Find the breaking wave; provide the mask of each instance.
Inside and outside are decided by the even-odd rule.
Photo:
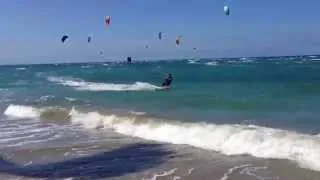
[[[43,108],[35,108],[30,106],[16,105],[9,105],[3,114],[12,118],[19,119],[29,118],[30,119],[35,119],[54,120],[64,120],[69,119],[70,116],[69,115],[70,110],[69,110],[62,108],[55,107]]]
[[[93,129],[98,128],[111,129],[116,132],[125,135],[137,137],[145,139],[176,144],[185,144],[200,148],[216,151],[228,155],[241,155],[246,154],[261,158],[267,158],[286,159],[291,160],[297,163],[302,167],[320,171],[320,139],[319,135],[310,135],[284,130],[252,125],[226,124],[222,125],[202,123],[185,123],[177,121],[169,121],[145,117],[145,118],[134,116],[132,117],[118,116],[114,114],[109,115],[105,115],[98,112],[90,112],[86,113],[71,109],[62,111],[69,116],[69,119],[73,124],[82,126],[84,128]],[[40,118],[43,114],[44,110],[28,106],[10,105],[3,114],[20,118]]]
[[[136,82],[132,84],[125,84],[105,83],[101,83],[89,82],[79,79],[69,79],[61,77],[48,77],[47,79],[52,82],[53,82],[66,86],[73,87],[78,90],[89,91],[152,91],[157,90],[162,88],[145,82]]]
[[[9,105],[6,109],[3,114],[7,116],[9,116],[15,118],[36,118],[40,117],[40,115],[39,110],[35,108],[30,106],[14,105]]]

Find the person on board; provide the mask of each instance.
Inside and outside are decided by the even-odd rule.
[[[172,75],[173,74],[169,73],[166,78],[165,77],[163,84],[162,82],[162,86],[166,86],[167,87],[171,85],[173,78],[172,79]]]

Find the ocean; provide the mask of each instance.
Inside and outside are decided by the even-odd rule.
[[[320,56],[285,56],[275,57],[168,60],[156,61],[135,61],[131,64],[116,62],[0,66],[0,153],[0,179],[133,179],[150,180],[173,179],[244,180],[320,180]],[[173,82],[170,90],[161,90],[160,86],[167,73],[173,73]]]

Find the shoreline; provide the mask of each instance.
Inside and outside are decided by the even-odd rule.
[[[256,180],[261,179],[284,180],[299,180],[303,179],[310,180],[315,180],[320,176],[320,172],[311,171],[306,169],[301,169],[289,161],[285,160],[260,159],[248,156],[227,156],[207,150],[202,150],[185,145],[177,145],[157,143],[150,141],[143,141],[134,138],[132,142],[89,143],[62,147],[57,148],[32,150],[22,149],[12,151],[8,157],[8,152],[1,153],[6,157],[0,160],[0,178],[12,179],[19,177],[23,180],[48,177],[58,179],[64,179],[68,178],[73,179],[81,178],[108,179],[152,179],[183,179],[190,180],[194,179],[215,180]],[[127,165],[123,169],[123,163]],[[48,168],[55,166],[55,169]],[[16,166],[19,164],[23,166]]]
[[[317,170],[318,166],[317,161],[319,154],[317,153],[320,139],[318,135],[315,136],[278,129],[269,128],[253,125],[227,124],[220,125],[216,124],[196,123],[192,123],[177,121],[171,121],[151,118],[148,116],[137,116],[133,115],[127,116],[121,116],[113,114],[102,114],[97,111],[89,112],[78,111],[77,109],[52,109],[48,108],[36,109],[32,107],[24,106],[9,106],[5,112],[5,115],[18,119],[25,118],[39,119],[41,123],[67,124],[87,130],[92,131],[98,130],[105,131],[110,131],[132,138],[142,138],[140,139],[155,141],[159,143],[183,144],[202,149],[221,153],[227,155],[239,155],[248,154],[254,157],[268,159],[272,158],[281,159],[288,159],[305,167]],[[18,109],[26,114],[20,114],[19,117],[14,117],[15,113]],[[59,121],[55,122],[54,119],[66,119],[63,121]],[[313,145],[313,149],[309,148],[310,144]]]

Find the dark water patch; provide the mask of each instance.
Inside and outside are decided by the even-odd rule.
[[[108,178],[120,176],[130,173],[133,173],[141,171],[154,167],[163,163],[174,153],[163,148],[161,144],[134,144],[122,148],[85,157],[77,158],[74,159],[51,163],[34,165],[28,165],[24,166],[8,161],[3,158],[0,161],[0,172],[12,175],[36,178],[66,178],[70,177],[94,179],[101,178]]]

